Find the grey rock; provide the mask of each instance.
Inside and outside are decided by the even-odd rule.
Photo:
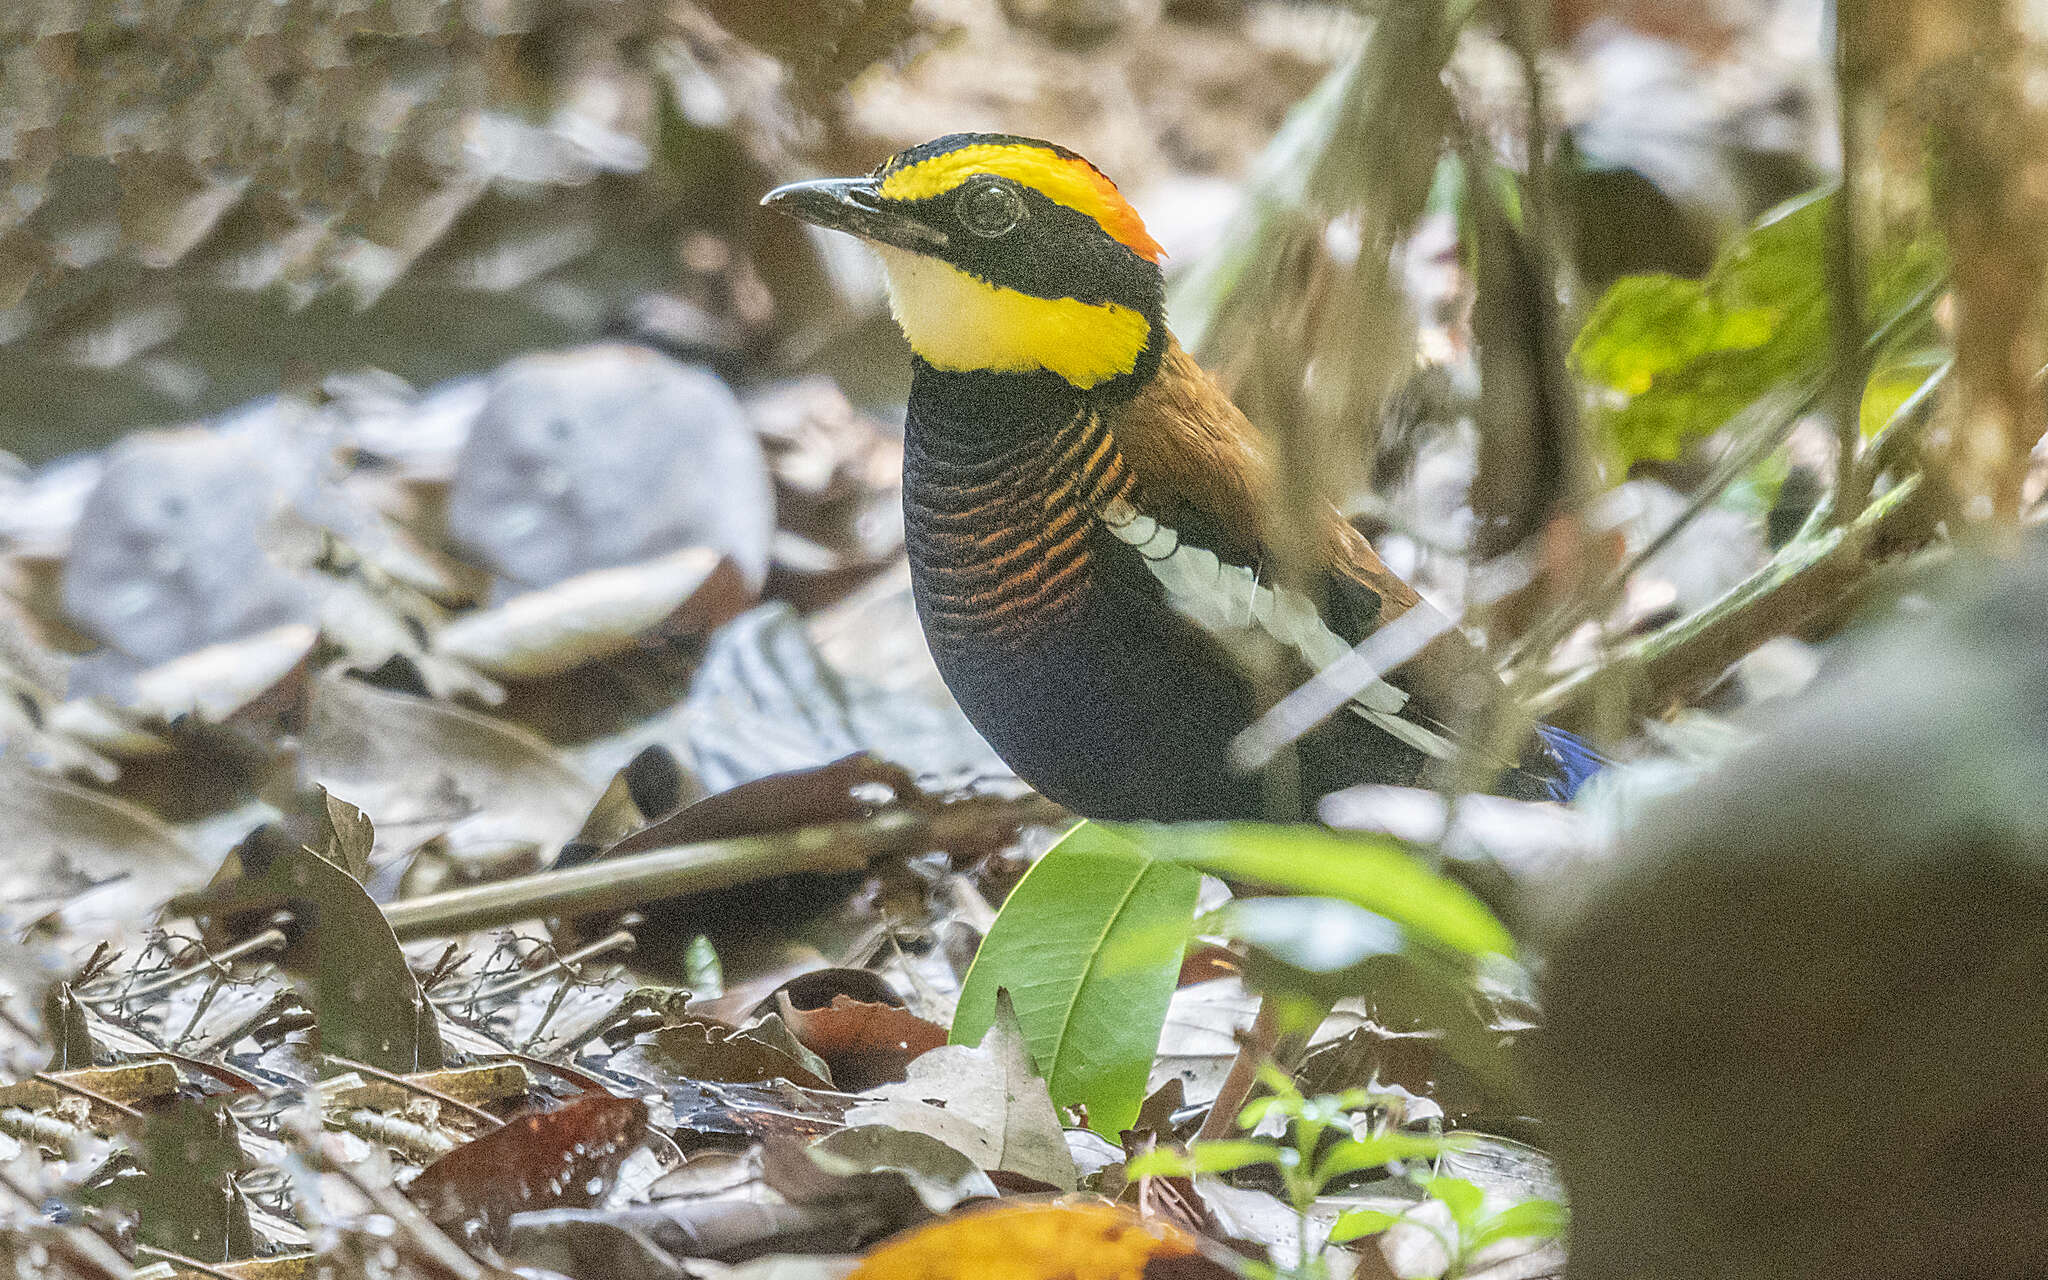
[[[86,499],[65,564],[62,597],[65,612],[81,629],[139,665],[156,664],[202,647],[314,616],[314,595],[271,554],[278,540],[276,519],[289,500],[277,469],[238,438],[190,431],[131,437],[110,453],[103,476]]]
[[[494,375],[487,399],[456,459],[447,515],[450,535],[465,552],[523,588],[546,586],[589,570],[619,565],[693,545],[708,545],[732,557],[752,589],[765,581],[775,517],[771,484],[758,439],[730,391],[716,375],[644,348],[608,344],[514,360]]]

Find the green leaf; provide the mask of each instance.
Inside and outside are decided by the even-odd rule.
[[[1228,879],[1248,881],[1307,895],[1341,899],[1363,907],[1421,937],[1466,954],[1513,954],[1514,942],[1503,924],[1465,887],[1436,873],[1399,843],[1385,837],[1338,832],[1312,826],[1226,823],[1116,827],[1116,831],[1155,857],[1187,864]]]
[[[1830,338],[1824,245],[1832,193],[1824,191],[1779,207],[1728,248],[1703,281],[1651,274],[1620,279],[1600,298],[1573,345],[1573,359],[1582,378],[1607,393],[1593,411],[1620,463],[1676,456],[1689,440],[1715,432],[1774,385],[1819,375],[1830,356]],[[1871,264],[1867,314],[1878,323],[1896,316],[1908,305],[1921,305],[1944,267],[1935,240],[1927,237],[1883,246]]]
[[[1158,1147],[1131,1158],[1126,1165],[1125,1175],[1128,1180],[1146,1177],[1186,1177],[1196,1172],[1195,1162],[1191,1153],[1163,1147]]]
[[[1399,1215],[1375,1209],[1361,1208],[1344,1211],[1334,1222],[1327,1240],[1333,1244],[1342,1244],[1387,1230],[1401,1221]]]
[[[1536,1199],[1514,1205],[1483,1221],[1465,1243],[1468,1251],[1475,1252],[1498,1241],[1522,1238],[1560,1238],[1569,1219],[1565,1206],[1554,1200]]]
[[[1185,1176],[1197,1173],[1217,1174],[1256,1165],[1291,1167],[1299,1161],[1299,1153],[1266,1141],[1224,1139],[1196,1143],[1185,1153],[1164,1149],[1155,1149],[1133,1158],[1127,1167],[1126,1176],[1132,1178],[1143,1176]]]
[[[1090,1128],[1111,1137],[1136,1121],[1196,902],[1199,877],[1187,868],[1158,860],[1113,830],[1084,821],[1036,862],[1006,901],[966,977],[951,1033],[953,1044],[978,1042],[993,1020],[997,990],[1009,990],[1024,1035],[1058,1106],[1085,1106]]]
[[[1256,1098],[1246,1105],[1241,1111],[1238,1118],[1238,1124],[1241,1129],[1249,1130],[1257,1127],[1271,1110],[1281,1106],[1283,1115],[1296,1114],[1286,1107],[1283,1099],[1268,1095]]]
[[[1313,1180],[1319,1187],[1338,1177],[1367,1169],[1376,1169],[1396,1161],[1433,1158],[1442,1152],[1447,1144],[1444,1138],[1395,1133],[1360,1139],[1347,1139],[1334,1144],[1322,1155],[1316,1167]]]
[[[1873,436],[1947,364],[1949,356],[1943,350],[1923,347],[1895,354],[1879,363],[1866,387],[1860,411],[1860,429],[1866,437]]]
[[[1196,1143],[1191,1149],[1196,1173],[1222,1173],[1249,1166],[1265,1164],[1281,1168],[1295,1167],[1301,1158],[1297,1151],[1273,1143],[1255,1140],[1216,1140]]]
[[[1459,1228],[1461,1239],[1470,1233],[1484,1198],[1483,1190],[1470,1180],[1447,1176],[1436,1176],[1426,1180],[1424,1186],[1427,1194],[1445,1205]]]
[[[1328,974],[1348,970],[1371,958],[1400,954],[1406,948],[1406,937],[1395,923],[1354,903],[1332,898],[1263,898],[1237,899],[1213,914],[1214,931],[1264,951],[1278,961],[1309,973]]]

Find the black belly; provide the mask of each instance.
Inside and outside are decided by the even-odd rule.
[[[1229,743],[1253,720],[1260,701],[1252,684],[1199,627],[1169,608],[1132,550],[1105,536],[1092,549],[1092,564],[1078,601],[1057,619],[983,637],[930,625],[927,576],[912,557],[913,588],[939,670],[969,719],[1018,775],[1053,800],[1087,817],[1130,820],[1299,819],[1313,817],[1317,797],[1358,782],[1412,783],[1420,771],[1421,757],[1357,716],[1343,711],[1303,739],[1294,755],[1253,776],[1237,772],[1228,761]]]

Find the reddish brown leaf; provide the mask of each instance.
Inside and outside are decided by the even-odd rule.
[[[1216,979],[1241,976],[1243,971],[1243,958],[1228,948],[1212,944],[1205,944],[1191,949],[1184,955],[1180,975],[1175,986],[1185,987]]]
[[[804,825],[844,821],[871,815],[884,803],[900,803],[923,807],[932,804],[906,770],[861,752],[822,766],[763,777],[700,800],[603,850],[607,858],[689,843],[767,833]]]
[[[591,1093],[559,1109],[515,1118],[502,1128],[459,1147],[421,1171],[407,1192],[432,1220],[446,1228],[476,1224],[488,1233],[496,1233],[513,1212],[558,1207],[590,1207],[602,1202],[624,1160],[648,1132],[648,1111],[640,1100]]]
[[[837,1087],[855,1093],[881,1083],[904,1081],[908,1064],[923,1053],[947,1043],[947,1029],[901,1008],[881,1003],[862,1002],[845,995],[836,996],[827,1007],[815,1009],[796,1008],[785,993],[778,997],[779,1013],[797,1039],[829,1065]]]

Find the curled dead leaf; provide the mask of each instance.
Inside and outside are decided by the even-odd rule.
[[[823,1064],[791,1039],[786,1048],[749,1031],[698,1021],[660,1028],[646,1044],[650,1059],[687,1079],[725,1083],[761,1083],[781,1079],[802,1087],[832,1089]]]
[[[545,588],[519,594],[497,607],[466,615],[442,629],[435,641],[436,650],[499,677],[524,680],[556,675],[591,662],[624,654],[653,636],[706,632],[746,606],[749,595],[730,561],[711,549],[689,548],[647,562],[590,571]]]
[[[359,680],[329,673],[315,679],[302,744],[304,776],[361,808],[375,823],[378,855],[387,856],[442,833],[457,854],[520,839],[546,848],[571,838],[594,799],[591,786],[567,768],[548,745],[526,729],[468,709],[375,688]]]
[[[85,787],[0,763],[0,813],[5,815],[5,856],[0,861],[0,922],[17,921],[8,936],[37,915],[59,912],[74,929],[137,924],[173,893],[202,883],[210,869],[171,828],[145,809]]]

